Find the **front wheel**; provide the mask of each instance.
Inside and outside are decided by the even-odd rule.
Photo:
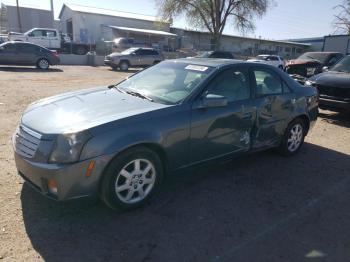
[[[129,63],[126,61],[122,61],[121,63],[120,61],[119,67],[121,71],[128,71],[129,67]]]
[[[105,204],[114,209],[118,209],[127,210],[136,208],[141,206],[148,202],[150,199],[159,188],[163,177],[163,170],[161,160],[155,152],[144,147],[139,147],[126,151],[116,158],[115,158],[108,168],[103,179],[101,187],[101,197]]]
[[[296,119],[288,125],[284,135],[279,149],[280,153],[286,156],[291,156],[297,153],[300,149],[304,141],[305,136],[306,132],[305,125],[304,121],[301,119]]]
[[[37,68],[44,70],[47,70],[49,67],[49,61],[47,59],[41,58],[43,59],[39,59],[37,63]]]

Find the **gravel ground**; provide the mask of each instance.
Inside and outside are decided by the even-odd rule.
[[[28,187],[16,173],[11,142],[11,136],[19,120],[21,114],[28,104],[38,99],[67,91],[113,83],[126,77],[127,73],[113,72],[106,68],[60,66],[45,72],[24,68],[0,68],[0,260],[7,261],[174,261],[310,261],[311,257],[318,261],[350,261],[350,209],[349,205],[350,195],[350,115],[321,111],[319,119],[299,154],[291,158],[283,158],[270,151],[239,158],[225,164],[218,164],[210,168],[199,168],[168,179],[159,195],[149,206],[132,212],[120,213],[107,209],[100,203],[81,201],[58,203],[46,199]]]

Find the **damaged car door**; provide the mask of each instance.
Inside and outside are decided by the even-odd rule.
[[[250,150],[250,136],[255,120],[255,108],[250,98],[251,92],[247,67],[235,66],[220,72],[210,82],[198,99],[194,102],[192,110],[191,133],[191,162],[196,163],[208,160],[238,152],[244,152]]]
[[[282,135],[290,118],[293,114],[296,101],[295,95],[277,73],[272,70],[258,67],[251,68],[251,73],[255,87],[255,99],[257,107],[257,127],[253,135],[254,139],[253,149],[259,149],[265,147],[269,147],[277,145]]]

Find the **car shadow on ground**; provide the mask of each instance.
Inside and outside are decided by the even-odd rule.
[[[59,72],[63,72],[63,70],[58,68],[50,68],[46,70],[42,70],[34,67],[1,67],[0,65],[0,73],[1,71],[8,72],[20,72],[37,73],[48,73]]]
[[[129,69],[126,71],[122,71],[118,69],[114,69],[110,68],[109,71],[117,72],[121,73],[119,72],[126,73],[136,73],[143,70],[142,68],[133,68]]]
[[[350,242],[348,236],[350,231],[349,182],[350,159],[348,155],[311,144],[306,143],[298,155],[288,158],[282,157],[270,151],[255,154],[238,158],[228,163],[199,168],[168,178],[158,196],[146,207],[131,212],[118,212],[110,210],[100,203],[92,203],[81,201],[62,203],[54,202],[43,197],[24,184],[21,196],[23,215],[25,228],[34,248],[45,261],[248,261],[310,261],[309,257],[314,257],[321,261],[345,261],[349,255]]]
[[[343,112],[324,111],[320,111],[319,114],[319,118],[320,116],[321,120],[331,124],[334,124],[339,126],[346,127],[350,128],[350,112],[342,111]]]

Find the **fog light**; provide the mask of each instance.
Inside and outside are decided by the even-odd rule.
[[[56,195],[57,195],[57,190],[58,192],[57,186],[57,182],[53,179],[49,179],[47,185],[48,183],[48,189],[49,193]]]

